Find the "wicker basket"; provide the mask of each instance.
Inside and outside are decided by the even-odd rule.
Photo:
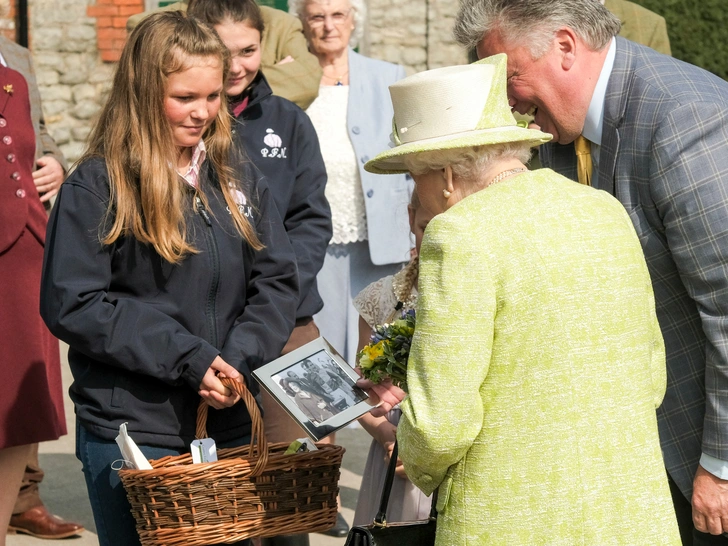
[[[222,543],[232,543],[251,537],[267,537],[325,530],[336,524],[338,483],[344,449],[340,446],[319,443],[317,451],[285,455],[288,444],[280,443],[268,446],[264,436],[262,419],[255,400],[241,382],[224,379],[225,385],[240,394],[250,413],[253,426],[250,446],[218,450],[218,462],[193,464],[190,454],[151,460],[152,470],[120,470],[119,475],[127,493],[142,546],[198,546]],[[198,411],[197,438],[206,438],[207,404],[201,402]]]

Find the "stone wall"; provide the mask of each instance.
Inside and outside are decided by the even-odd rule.
[[[104,49],[108,44],[118,50],[123,17],[137,9],[131,5],[141,5],[138,0],[29,0],[31,48],[48,128],[70,163],[78,159],[84,149],[86,139],[110,85],[115,64],[101,59],[111,59]],[[466,62],[466,55],[452,40],[451,31],[459,0],[368,0],[369,16],[362,52],[367,55],[404,65],[411,74],[426,69]],[[110,45],[102,33],[107,16],[100,11],[105,3],[126,6],[110,22],[117,30]],[[14,39],[12,16],[0,17],[0,31]]]
[[[113,65],[101,61],[97,43],[96,19],[86,16],[88,0],[29,0],[29,33],[37,82],[41,94],[47,128],[71,164],[82,154],[94,117],[98,112],[108,89],[113,71]],[[0,29],[5,29],[8,37],[13,40],[15,25],[10,15],[0,19]]]
[[[428,69],[467,63],[467,54],[455,41],[452,34],[455,18],[459,5],[459,0],[429,0],[428,21]]]
[[[110,82],[113,65],[101,62],[97,45],[96,19],[86,15],[87,5],[86,0],[32,0],[30,16],[33,57],[46,120],[49,131],[59,145],[70,164],[81,155],[94,117],[100,109]]]
[[[0,34],[11,40],[15,40],[15,6],[6,0],[0,0]]]
[[[452,38],[452,29],[456,12],[459,4],[458,0],[368,0],[369,14],[365,38],[361,48],[364,54],[391,62],[404,65],[410,74],[424,70],[446,66],[467,63],[467,56]]]

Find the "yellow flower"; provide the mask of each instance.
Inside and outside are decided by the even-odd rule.
[[[384,352],[383,345],[384,341],[380,341],[373,346],[365,348],[368,349],[367,353],[369,357],[373,360],[381,356],[383,356]]]
[[[363,348],[360,354],[359,366],[363,369],[369,369],[374,365],[374,361],[379,357],[383,356],[384,353],[382,345],[382,340],[373,346],[368,345]]]

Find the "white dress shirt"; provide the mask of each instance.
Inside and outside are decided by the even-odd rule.
[[[603,125],[603,119],[607,86],[614,64],[616,52],[616,40],[612,38],[607,56],[605,60],[590,103],[582,132],[582,135],[589,140],[591,144],[592,171],[592,185],[596,185],[596,177],[598,172],[599,154],[601,144]]]

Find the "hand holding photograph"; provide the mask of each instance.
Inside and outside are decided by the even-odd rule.
[[[319,441],[369,411],[372,405],[366,392],[355,386],[358,375],[323,337],[320,337],[252,372],[253,376],[287,412],[293,419],[299,423],[313,440]]]

